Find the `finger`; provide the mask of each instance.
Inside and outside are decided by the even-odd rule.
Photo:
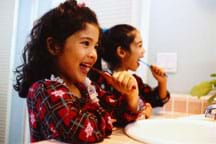
[[[133,77],[130,77],[127,84],[127,89],[131,90],[136,89],[137,82],[136,81]]]
[[[129,85],[131,80],[131,77],[129,76],[125,76],[123,81],[124,85],[125,88],[129,89]]]
[[[119,80],[120,86],[122,86],[124,89],[127,85],[127,82],[128,78],[127,73],[123,72],[121,72],[118,77],[118,82]]]
[[[113,81],[115,85],[119,87],[120,85],[119,79],[120,73],[118,72],[114,72],[112,76],[113,76]]]
[[[161,77],[166,76],[166,74],[164,70],[154,65],[151,66],[151,70],[153,74],[153,75],[158,76],[163,76]]]
[[[157,74],[161,72],[162,70],[159,68],[155,66],[152,66],[151,70],[152,68],[152,72],[156,73]]]
[[[146,118],[145,114],[140,114],[142,115],[139,115],[137,119],[139,120],[146,119]]]
[[[116,79],[120,73],[118,72],[113,72],[112,76]]]
[[[120,86],[125,89],[127,87],[128,79],[130,78],[128,72],[124,71],[120,72],[117,72],[113,75],[117,82],[119,86]]]
[[[126,85],[124,81],[125,75],[127,73],[123,72],[116,72],[113,74],[114,84],[115,88],[117,88],[119,90],[124,93],[126,92]]]

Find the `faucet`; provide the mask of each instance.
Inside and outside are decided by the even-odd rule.
[[[216,120],[216,103],[214,104],[212,104],[207,107],[205,111],[205,117],[214,118],[212,119]]]

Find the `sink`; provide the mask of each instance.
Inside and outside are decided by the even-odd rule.
[[[198,115],[200,116],[190,116],[182,118],[178,118],[172,119],[168,118],[152,119],[143,120],[139,120],[133,123],[128,124],[125,128],[125,133],[130,137],[146,144],[216,144],[216,121],[206,120],[205,120],[203,115]]]

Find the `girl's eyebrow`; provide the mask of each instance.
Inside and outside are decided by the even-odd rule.
[[[93,38],[86,36],[81,36],[80,38],[82,39],[93,40]]]
[[[134,43],[138,44],[142,44],[143,43],[141,39],[140,41]]]
[[[94,38],[87,36],[81,36],[80,38],[81,40],[85,40],[94,41]],[[98,39],[97,42],[98,44]]]
[[[81,40],[85,40],[94,41],[93,38],[86,36],[81,36],[80,38]],[[96,43],[98,46],[99,41],[97,39]]]

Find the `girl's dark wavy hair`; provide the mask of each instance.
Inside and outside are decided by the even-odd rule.
[[[111,69],[114,69],[118,67],[120,63],[120,60],[116,52],[116,51],[119,46],[123,49],[130,52],[130,44],[134,41],[135,37],[135,35],[131,33],[132,31],[136,30],[136,28],[130,25],[126,24],[118,24],[120,25],[116,25],[107,30],[102,34],[101,45],[101,56],[108,64]]]
[[[95,24],[99,29],[99,24],[97,20],[96,14],[90,9],[82,4],[82,5],[77,4],[76,0],[68,0],[62,3],[57,7],[44,14],[41,18],[37,20],[33,27],[29,36],[29,40],[25,46],[24,51],[22,55],[23,60],[23,64],[19,65],[15,70],[16,78],[16,82],[14,85],[14,89],[19,92],[19,96],[25,98],[27,95],[29,87],[35,82],[42,79],[49,78],[51,74],[55,74],[56,68],[54,63],[55,61],[55,57],[51,55],[48,51],[47,45],[46,41],[48,37],[53,37],[54,43],[60,46],[62,51],[65,42],[68,37],[77,32],[81,30],[85,29],[87,23]]]

